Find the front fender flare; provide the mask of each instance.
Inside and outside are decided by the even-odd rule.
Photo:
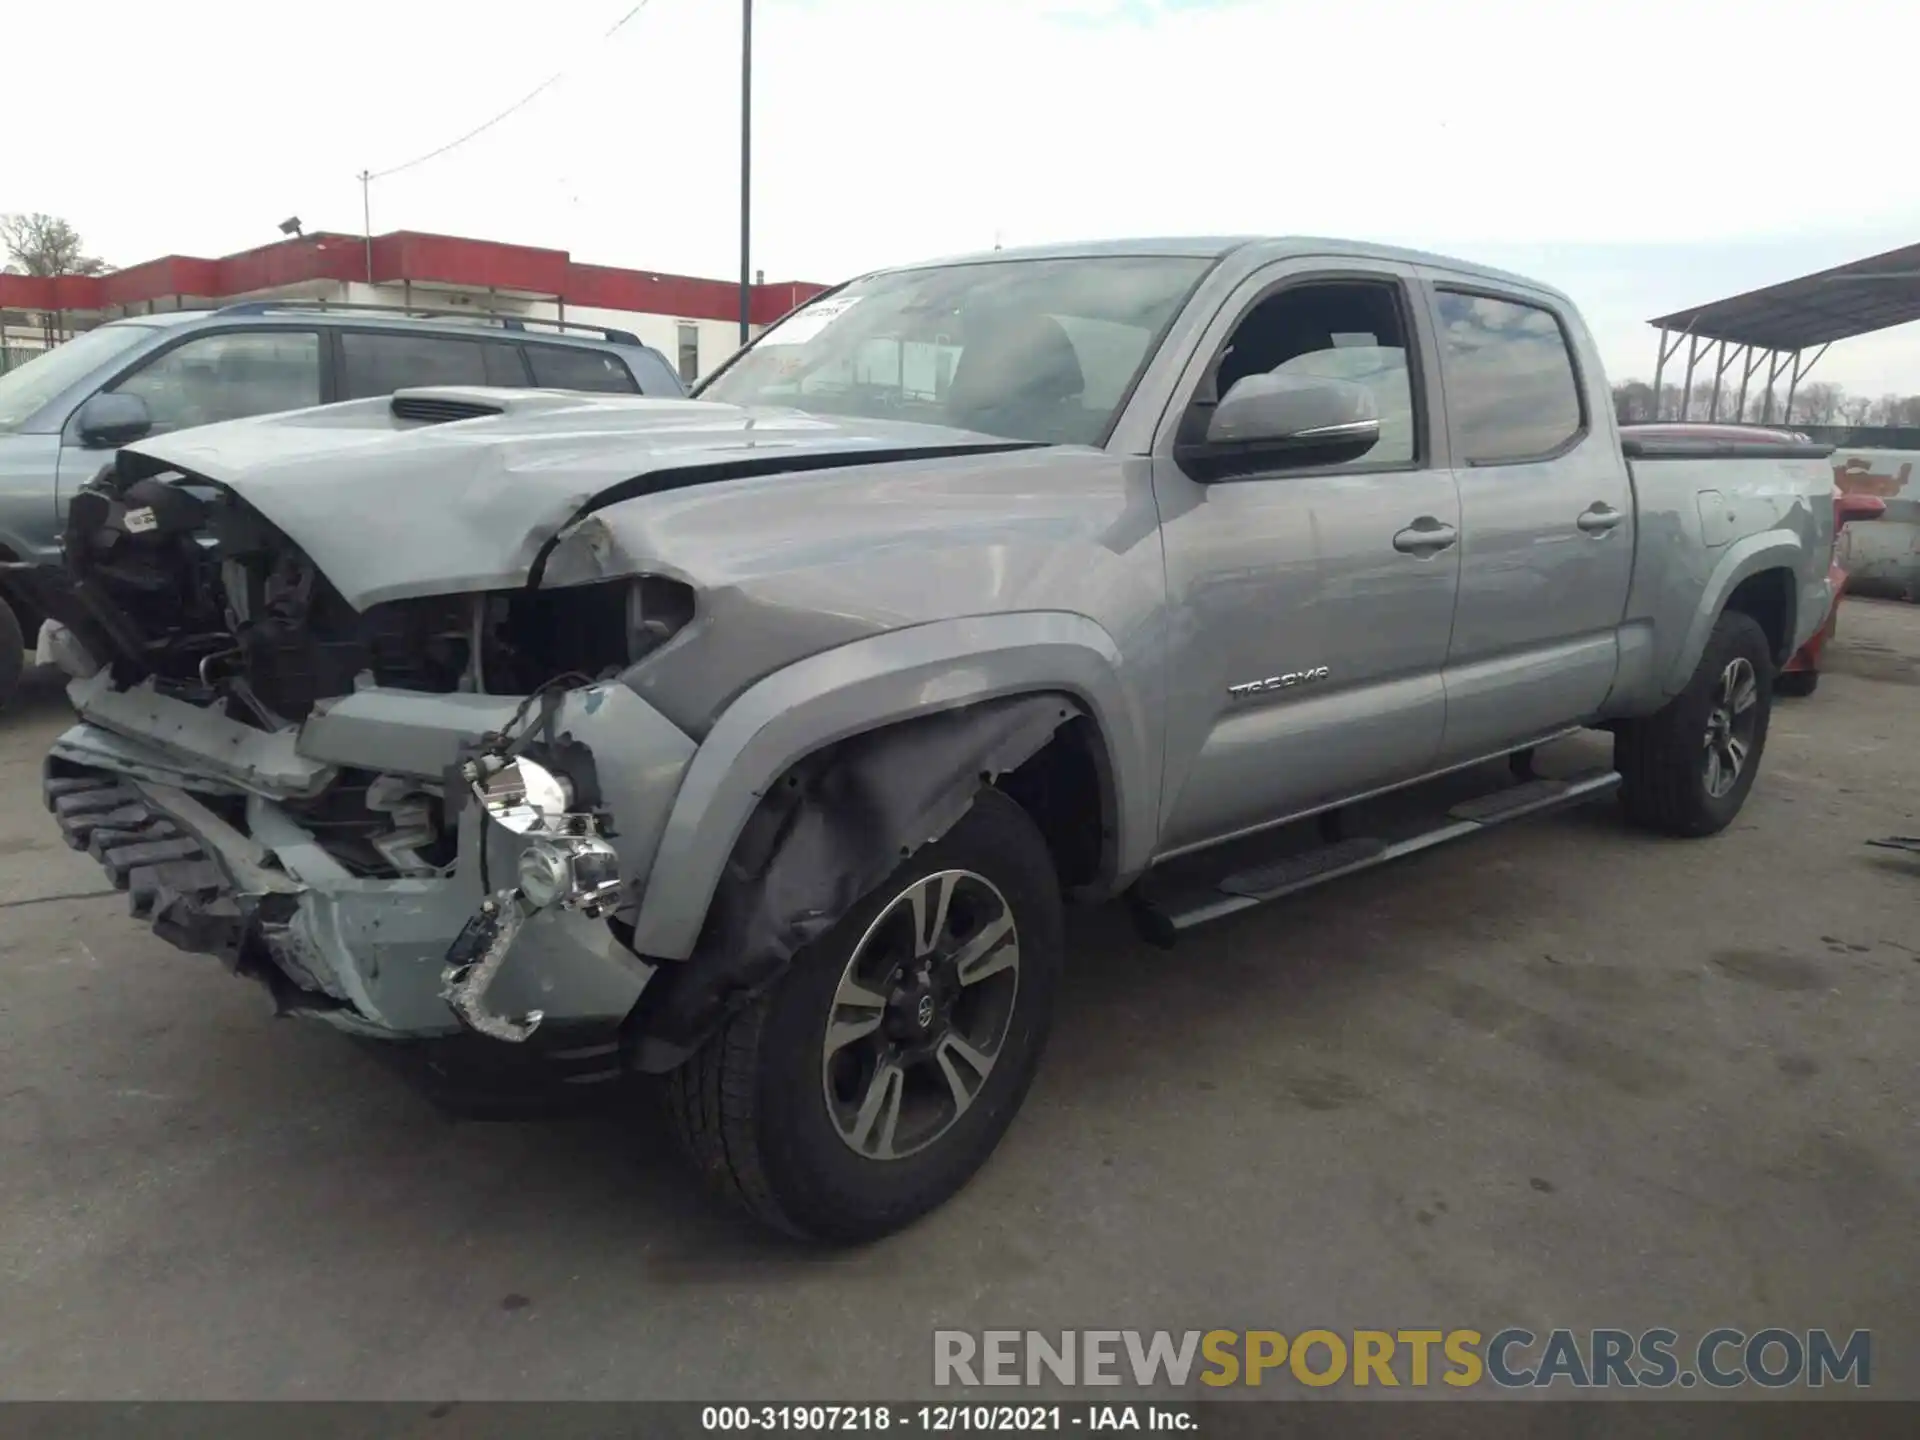
[[[731,851],[762,797],[797,761],[838,741],[892,724],[997,697],[1045,690],[1070,695],[1084,707],[1105,739],[1112,768],[1118,866],[1123,873],[1139,867],[1152,849],[1158,776],[1138,684],[1126,684],[1122,656],[1111,636],[1091,619],[1070,612],[1034,611],[933,622],[853,642],[787,666],[751,686],[722,713],[688,766],[658,846],[629,944],[641,956],[682,960],[692,955]]]
[[[1795,610],[1789,624],[1789,656],[1804,640],[1809,597],[1802,576],[1807,554],[1806,541],[1793,531],[1774,529],[1731,543],[1710,572],[1682,641],[1662,679],[1662,693],[1669,698],[1684,690],[1704,654],[1712,629],[1736,589],[1750,577],[1767,570],[1784,569],[1793,577],[1792,592]],[[1825,620],[1824,606],[1814,613],[1814,628]]]

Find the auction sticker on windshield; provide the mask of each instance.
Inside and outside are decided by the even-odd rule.
[[[770,332],[761,343],[765,346],[790,345],[802,344],[813,339],[832,323],[841,318],[856,305],[862,297],[855,296],[826,300],[810,306],[796,314]]]

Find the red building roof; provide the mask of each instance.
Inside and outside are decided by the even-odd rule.
[[[443,284],[508,291],[578,305],[697,319],[736,320],[739,309],[737,282],[577,263],[564,251],[400,230],[372,238],[371,277],[375,283]],[[37,277],[0,274],[0,308],[46,311],[91,311],[179,297],[218,301],[266,289],[319,280],[348,282],[368,280],[367,240],[353,235],[318,233],[248,250],[217,260],[170,255],[101,276]],[[771,282],[751,287],[751,322],[766,325],[826,287],[808,282]]]

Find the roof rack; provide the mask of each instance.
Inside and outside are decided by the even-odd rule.
[[[441,308],[394,304],[336,302],[322,299],[296,300],[251,300],[219,307],[214,313],[226,315],[255,315],[290,312],[362,312],[398,318],[447,318],[494,324],[504,330],[525,332],[529,327],[541,327],[562,332],[575,331],[597,335],[609,343],[641,346],[643,342],[633,332],[599,325],[454,308]]]

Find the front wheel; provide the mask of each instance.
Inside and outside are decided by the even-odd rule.
[[[800,952],[775,988],[734,1018],[667,1081],[668,1109],[683,1146],[709,1181],[759,1219],[801,1237],[845,1243],[869,1240],[898,1229],[951,1197],[972,1177],[1004,1135],[1031,1082],[1047,1035],[1062,958],[1061,903],[1050,852],[1024,809],[990,788],[942,839],[918,852],[820,941]]]
[[[1655,715],[1623,723],[1615,730],[1615,765],[1622,775],[1621,798],[1629,819],[1646,828],[1682,837],[1708,836],[1725,828],[1741,810],[1758,770],[1769,726],[1774,677],[1770,646],[1763,630],[1750,615],[1727,611],[1716,621],[1704,653],[1686,688]]]

